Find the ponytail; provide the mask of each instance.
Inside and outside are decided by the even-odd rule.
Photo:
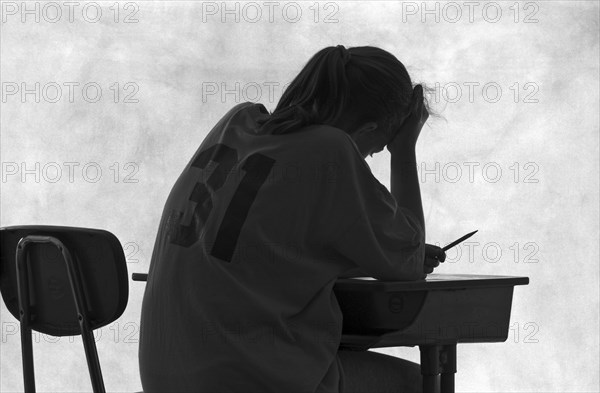
[[[262,125],[263,129],[269,129],[272,134],[282,134],[292,132],[311,124],[327,124],[333,122],[342,112],[346,104],[348,93],[348,83],[345,68],[350,59],[350,53],[341,44],[336,47],[328,47],[321,50],[311,58],[301,71],[290,84],[283,94],[271,116]]]

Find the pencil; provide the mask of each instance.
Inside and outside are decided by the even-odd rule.
[[[465,240],[469,238],[477,232],[479,231],[477,230],[474,231],[465,235],[449,244],[442,248],[443,251],[445,251],[451,248]]]

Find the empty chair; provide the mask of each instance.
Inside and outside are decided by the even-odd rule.
[[[119,319],[125,309],[128,299],[128,277],[125,256],[119,240],[110,232],[97,229],[57,226],[12,226],[0,228],[0,289],[4,301],[11,314],[20,321],[21,344],[25,393],[35,392],[35,385],[31,330],[54,336],[69,336],[81,334],[93,389],[96,393],[105,391],[99,360],[92,331]]]

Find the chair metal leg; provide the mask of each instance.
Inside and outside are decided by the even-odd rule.
[[[17,280],[18,298],[20,318],[21,345],[22,353],[22,358],[24,385],[24,393],[35,393],[35,382],[31,328],[29,327],[30,317],[30,310],[29,287],[27,267],[25,263],[23,254],[18,253],[16,258],[17,270]]]
[[[25,320],[25,318],[22,313],[20,326],[21,334],[22,360],[24,381],[24,393],[35,393],[35,388],[34,365],[33,361],[32,338],[31,330]]]
[[[86,319],[80,319],[80,323],[82,334],[82,339],[84,347],[93,390],[94,393],[105,393],[105,389],[96,346],[92,330],[89,327]]]
[[[105,389],[94,337],[92,330],[89,325],[89,317],[87,313],[87,303],[80,278],[78,266],[74,262],[69,251],[64,245],[60,244],[57,248],[62,252],[66,266],[69,282],[75,302],[85,353],[93,389],[94,393],[105,393]]]

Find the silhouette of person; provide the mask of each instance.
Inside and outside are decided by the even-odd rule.
[[[425,227],[416,167],[415,145],[429,113],[421,84],[414,86],[403,64],[394,55],[373,46],[347,48],[340,45],[320,49],[293,80],[271,114],[260,104],[247,102],[236,105],[212,128],[175,183],[166,202],[155,241],[142,308],[139,355],[141,380],[145,392],[362,392],[421,391],[420,365],[380,353],[339,350],[343,317],[332,288],[339,277],[369,276],[382,280],[421,280],[446,258],[441,248],[425,244]],[[364,158],[386,148],[391,154],[391,192],[374,177]]]

